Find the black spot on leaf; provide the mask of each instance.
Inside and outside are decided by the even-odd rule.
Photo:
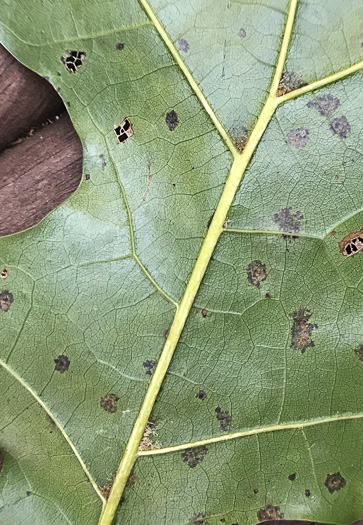
[[[306,497],[310,497],[311,495],[311,491],[308,489],[305,490],[305,495]]]
[[[363,345],[360,345],[356,350],[355,348],[355,352],[359,358],[360,361],[363,361]]]
[[[117,403],[120,399],[114,394],[109,394],[109,395],[105,397],[101,397],[100,402],[100,406],[107,412],[111,413],[115,413],[117,410]]]
[[[259,490],[260,489],[256,488],[254,490],[253,488],[253,493],[256,494],[258,494]]]
[[[118,126],[114,126],[114,132],[117,138],[118,143],[122,143],[126,141],[128,138],[132,137],[134,133],[130,119],[127,116]]]
[[[55,366],[54,370],[63,373],[66,371],[68,371],[70,365],[70,361],[66,355],[59,355],[58,358],[54,359]]]
[[[312,315],[312,311],[302,308],[297,311],[290,314],[294,321],[291,330],[291,341],[290,348],[301,351],[302,355],[308,347],[313,347],[315,343],[311,339],[313,329],[317,329],[319,325],[310,323],[308,321]]]
[[[182,454],[183,461],[187,463],[190,468],[194,468],[200,463],[204,460],[204,458],[208,451],[207,447],[203,446],[199,447],[191,448],[185,450]]]
[[[90,174],[85,174],[85,178],[86,180],[90,180]]]
[[[205,318],[206,318],[208,313],[206,309],[202,309],[201,312],[202,317]]]
[[[144,367],[146,371],[145,374],[151,376],[152,374],[152,370],[154,367],[156,363],[155,361],[151,360],[146,360],[143,364]]]
[[[290,481],[295,481],[296,477],[296,473],[293,473],[289,475],[288,478]]]
[[[287,135],[287,143],[297,149],[302,149],[307,145],[309,138],[309,131],[303,128],[300,128],[289,131]]]
[[[272,520],[278,520],[283,519],[283,515],[280,511],[280,507],[269,504],[265,508],[261,509],[258,511],[257,516],[259,521]]]
[[[7,267],[4,267],[1,272],[0,277],[1,275],[1,278],[5,280],[8,276],[8,271]]]
[[[278,226],[279,230],[289,233],[299,233],[300,231],[301,221],[304,217],[302,213],[298,211],[294,213],[291,212],[292,208],[288,207],[282,209],[277,213],[273,215],[272,219]]]
[[[250,283],[258,288],[260,287],[260,283],[265,280],[266,280],[266,265],[262,264],[260,260],[255,260],[246,267],[247,278]]]
[[[339,472],[332,474],[328,474],[326,480],[324,484],[325,486],[331,494],[339,490],[344,487],[346,483],[345,479],[341,476],[340,472]]]
[[[4,312],[8,312],[9,309],[14,300],[13,294],[8,291],[9,290],[4,290],[4,291],[0,293],[0,309]]]
[[[26,491],[26,494],[28,497],[31,496],[32,492],[30,491]]]
[[[116,49],[119,50],[123,50],[125,45],[124,43],[117,43],[116,45]]]
[[[346,138],[348,133],[352,130],[351,129],[350,124],[345,116],[341,116],[341,117],[333,119],[330,124],[330,127],[333,132],[338,135],[342,138]]]
[[[190,46],[189,44],[185,39],[181,38],[177,40],[177,46],[179,50],[180,51],[184,52],[188,52],[190,48]]]
[[[60,58],[64,64],[65,65],[67,70],[71,73],[75,73],[83,64],[84,60],[86,56],[86,53],[81,51],[74,51],[66,50],[64,56]]]
[[[101,159],[102,165],[102,169],[103,169],[107,166],[107,162],[106,162],[104,154],[100,154],[99,157]]]
[[[231,416],[229,415],[229,411],[222,411],[220,407],[217,407],[215,410],[217,420],[220,422],[220,426],[223,431],[228,431],[231,420]]]
[[[178,124],[179,124],[178,117],[177,113],[173,110],[172,110],[166,114],[166,116],[165,121],[170,131],[174,131]]]
[[[200,390],[196,395],[195,397],[198,399],[202,400],[203,401],[207,396],[207,394],[202,390]]]
[[[307,107],[315,109],[321,115],[330,117],[334,112],[340,106],[340,102],[338,98],[337,98],[332,95],[328,94],[328,95],[318,97],[308,102]]]
[[[244,28],[240,28],[239,33],[238,31],[238,36],[241,38],[245,38],[246,36],[246,30]]]

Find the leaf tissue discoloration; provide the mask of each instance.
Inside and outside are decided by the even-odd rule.
[[[147,361],[143,362],[143,366],[145,369],[145,374],[151,376],[152,374],[152,370],[155,366],[156,362],[153,360],[145,360]]]
[[[318,328],[318,325],[310,323],[308,321],[312,315],[312,311],[302,308],[297,311],[290,314],[294,321],[291,330],[291,341],[290,348],[300,351],[303,355],[308,347],[314,347],[315,343],[311,339],[312,331]]]
[[[347,257],[351,257],[363,250],[363,228],[361,230],[347,234],[338,244],[340,253]]]
[[[182,454],[183,461],[187,463],[190,468],[194,468],[200,463],[203,461],[205,456],[208,452],[208,448],[205,446],[200,446],[202,447],[189,448],[185,450]]]
[[[363,345],[360,345],[356,350],[355,348],[355,353],[356,353],[359,359],[359,360],[363,362]]]
[[[14,302],[14,298],[12,293],[11,293],[7,290],[5,290],[0,293],[0,309],[4,312],[8,312],[12,303]]]
[[[292,207],[282,209],[277,213],[273,215],[272,219],[278,226],[279,230],[288,233],[299,233],[301,226],[301,220],[305,217],[299,210],[292,214]]]
[[[222,411],[220,407],[217,407],[215,410],[217,420],[220,422],[220,428],[224,431],[228,431],[229,429],[230,424],[231,420],[231,416],[228,411]]]
[[[118,143],[124,143],[126,140],[134,135],[134,133],[131,121],[128,117],[125,117],[122,121],[118,126],[114,126],[114,132],[116,136]]]
[[[279,85],[277,95],[280,96],[284,95],[303,86],[308,85],[303,80],[301,75],[297,73],[293,72],[285,71],[282,75]]]
[[[61,373],[68,371],[70,365],[70,361],[68,357],[65,355],[59,355],[57,359],[56,357],[54,360],[55,366],[54,370],[57,371],[59,371]]]
[[[341,472],[337,472],[333,474],[328,474],[324,484],[325,486],[331,494],[337,491],[338,491],[346,485],[346,481],[344,478],[340,473]]]
[[[0,275],[3,280],[5,280],[8,276],[8,271],[7,267],[4,267],[2,270]]]
[[[345,116],[341,116],[341,117],[333,119],[330,124],[330,129],[336,134],[342,138],[347,138],[347,134],[351,131],[351,127],[350,124]]]
[[[166,114],[165,121],[170,131],[174,131],[178,125],[179,123],[178,117],[177,113],[173,110],[172,110]]]
[[[100,405],[105,411],[114,414],[117,410],[117,402],[119,401],[119,397],[115,394],[109,394],[108,396],[102,397],[101,397],[100,401]]]
[[[157,441],[154,441],[153,437],[157,437],[157,433],[155,429],[155,425],[152,421],[148,421],[144,431],[143,437],[140,442],[139,446],[139,450],[142,451],[152,450],[161,448],[161,444]]]
[[[252,262],[246,267],[247,278],[250,283],[258,288],[259,288],[262,281],[266,280],[266,267],[260,260],[256,260]]]
[[[66,50],[64,56],[60,57],[65,66],[67,70],[71,73],[76,73],[77,70],[82,66],[84,61],[86,57],[86,53],[82,51],[76,51]]]
[[[274,506],[270,504],[269,504],[264,508],[259,510],[257,514],[258,519],[259,521],[274,520],[279,520],[283,519],[284,515],[280,511],[280,507],[278,506]]]
[[[340,105],[340,100],[329,93],[328,95],[320,96],[312,100],[307,103],[307,107],[314,109],[321,115],[330,117],[337,109]]]
[[[186,53],[189,51],[190,47],[189,43],[183,38],[179,38],[177,42],[177,46],[179,50],[185,53]]]
[[[308,130],[304,128],[300,128],[289,131],[287,134],[287,143],[297,149],[302,149],[307,145],[309,138],[309,130]]]
[[[202,402],[205,398],[206,400],[207,395],[205,391],[201,390],[199,390],[199,392],[194,396],[198,399],[202,400]]]
[[[198,525],[208,525],[207,516],[208,515],[204,512],[201,512],[191,517],[189,521],[191,524]]]

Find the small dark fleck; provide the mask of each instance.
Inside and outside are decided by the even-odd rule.
[[[280,511],[280,507],[269,504],[264,509],[260,509],[257,514],[258,519],[259,521],[272,520],[278,520],[283,519],[284,515]]]
[[[226,519],[224,518],[223,517],[220,521],[220,522],[225,523],[226,523]]]
[[[13,294],[8,291],[9,290],[5,290],[0,293],[0,309],[4,312],[8,312],[9,309],[14,300]]]
[[[206,455],[208,451],[207,447],[203,446],[201,447],[189,448],[185,450],[182,454],[183,461],[187,463],[190,468],[194,468],[200,463],[204,460],[204,456]]]
[[[339,490],[344,487],[346,483],[345,479],[341,476],[340,472],[339,472],[332,474],[328,474],[326,480],[324,484],[328,489],[330,493],[334,493],[334,492]]]
[[[145,374],[151,376],[152,374],[152,370],[154,367],[156,363],[155,361],[151,360],[146,360],[143,364],[143,365],[146,370]]]
[[[300,128],[289,131],[287,135],[287,140],[288,144],[289,144],[297,149],[303,149],[306,145],[308,143],[309,137],[309,131],[303,128]]]
[[[26,495],[29,496],[31,496],[32,492],[30,491],[26,491]]]
[[[246,36],[246,30],[244,28],[240,28],[239,33],[238,31],[238,36],[241,38],[245,38]]]
[[[167,329],[163,331],[163,337],[167,338],[167,337],[169,333],[169,329]]]
[[[4,267],[1,272],[1,278],[5,280],[8,276],[8,271],[7,267]]]
[[[66,106],[71,107],[71,103],[69,101],[65,103],[68,105]]]
[[[100,154],[99,157],[101,159],[102,163],[102,169],[104,169],[106,167],[107,163],[105,159],[105,158],[104,154]]]
[[[271,294],[270,293],[266,293],[265,296],[266,299],[270,299],[271,298]]]
[[[60,371],[58,372],[63,373],[69,369],[70,361],[66,355],[59,355],[58,358],[54,359],[55,367],[54,371]]]
[[[220,407],[217,407],[215,410],[217,420],[220,422],[220,426],[223,431],[228,431],[231,420],[231,416],[229,415],[229,411],[222,411]]]
[[[266,265],[262,264],[260,260],[256,260],[252,262],[246,267],[247,278],[250,283],[258,288],[260,287],[260,283],[265,280],[266,280]]]
[[[337,98],[329,94],[324,96],[318,97],[308,102],[307,107],[315,109],[321,115],[330,117],[334,112],[340,106],[340,102],[338,98]]]
[[[333,132],[338,135],[342,138],[346,138],[348,133],[352,130],[351,129],[350,124],[345,116],[341,116],[341,117],[333,119],[330,124],[330,127]]]
[[[296,473],[293,473],[289,475],[288,478],[290,481],[295,481],[296,477]]]
[[[304,217],[302,213],[298,211],[294,213],[291,212],[291,207],[281,209],[278,213],[273,215],[272,219],[278,226],[280,231],[283,231],[289,233],[299,233],[300,231],[301,221]]]
[[[177,113],[173,110],[172,110],[166,114],[166,116],[165,121],[170,131],[174,131],[178,124],[179,124],[178,117]]]
[[[116,49],[119,50],[123,50],[125,45],[124,43],[117,43],[116,45]]]
[[[290,314],[294,321],[291,330],[291,341],[290,348],[296,350],[301,351],[302,354],[305,353],[306,349],[310,347],[314,347],[314,341],[311,340],[312,331],[318,328],[317,324],[308,323],[308,321],[312,315],[312,311],[302,308],[297,311]]]
[[[132,472],[128,479],[128,482],[127,482],[129,486],[135,485],[134,484],[137,478],[137,474],[136,472]]]
[[[206,309],[202,309],[201,312],[202,317],[205,318],[206,318],[208,313]]]
[[[355,348],[355,352],[359,358],[360,361],[363,361],[363,345],[360,345],[356,350]]]
[[[188,42],[185,39],[181,38],[177,40],[178,49],[183,52],[188,52],[190,48],[190,46]]]
[[[259,489],[256,488],[253,490],[254,494],[258,494],[259,490]]]
[[[85,178],[86,180],[90,180],[90,174],[85,174]]]
[[[117,402],[119,401],[119,397],[118,397],[114,394],[110,394],[106,397],[101,397],[100,402],[100,406],[107,412],[111,413],[115,413],[117,410]]]
[[[203,401],[207,396],[208,395],[204,392],[206,391],[200,390],[196,395],[195,397],[198,399],[202,400]]]
[[[205,512],[200,512],[192,517],[191,519],[190,517],[189,523],[191,523],[195,525],[208,525],[208,521],[207,523],[206,518],[207,517]]]
[[[305,490],[305,495],[306,497],[310,497],[311,495],[311,491],[308,489]]]

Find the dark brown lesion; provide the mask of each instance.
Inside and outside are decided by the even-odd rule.
[[[82,51],[78,51],[66,50],[64,56],[60,57],[65,66],[67,70],[71,73],[75,73],[83,64],[84,60],[86,56],[86,53]]]
[[[274,520],[279,520],[283,519],[284,515],[280,511],[280,507],[269,504],[264,508],[259,510],[257,514],[258,519],[259,521]]]
[[[119,401],[119,397],[115,394],[109,394],[109,395],[105,397],[101,397],[100,402],[100,406],[107,412],[111,413],[115,413],[117,410],[117,402]]]
[[[119,144],[124,142],[134,134],[131,121],[127,116],[118,126],[114,126],[114,132],[117,138]]]
[[[291,341],[290,348],[300,351],[301,353],[305,353],[306,349],[310,347],[314,347],[315,344],[311,337],[313,330],[318,328],[319,325],[308,322],[312,315],[312,311],[302,308],[297,311],[290,314],[294,321],[291,330]]]
[[[0,293],[0,309],[4,312],[8,312],[9,309],[14,300],[13,294],[8,291],[9,290],[4,290],[4,291]]]
[[[347,257],[351,257],[357,254],[361,251],[363,251],[363,228],[358,231],[352,232],[345,236],[339,243],[339,249],[340,253]]]
[[[340,472],[337,472],[333,474],[328,474],[326,480],[324,484],[325,486],[331,494],[339,490],[345,486],[346,485],[346,481],[342,475],[341,476]]]

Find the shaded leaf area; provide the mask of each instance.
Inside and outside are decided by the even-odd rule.
[[[349,66],[363,59],[363,38],[360,21],[363,15],[363,8],[361,0],[351,0],[345,3],[334,0],[307,0],[299,2],[294,32],[292,37],[291,44],[285,67],[286,71],[298,73],[306,84],[331,74]]]
[[[291,233],[304,233],[314,236],[323,237],[332,231],[345,232],[338,240],[350,231],[338,227],[346,218],[352,216],[362,208],[363,194],[361,175],[363,169],[362,144],[363,108],[363,94],[361,88],[363,76],[361,71],[354,75],[325,88],[297,99],[280,107],[271,121],[245,176],[229,214],[229,227],[284,231]],[[355,230],[361,228],[360,223]]]
[[[193,522],[192,517],[204,512],[205,518],[204,524],[213,525],[245,523],[255,523],[269,518],[280,519],[284,517],[306,519],[313,515],[320,521],[350,523],[361,517],[362,466],[361,461],[361,446],[355,446],[360,439],[363,428],[359,419],[314,426],[304,429],[285,430],[267,434],[256,435],[234,440],[206,445],[207,451],[198,465],[192,468],[184,460],[182,451],[154,456],[139,458],[134,468],[138,475],[136,483],[125,490],[125,503],[118,512],[118,524],[128,523],[157,525],[161,523],[174,523],[185,525]]]
[[[17,380],[2,369],[0,376],[2,392],[6,392],[6,402],[2,401],[0,408],[0,451],[2,458],[2,468],[0,476],[1,499],[0,504],[0,523],[5,524],[13,524],[15,519],[23,525],[30,525],[36,522],[39,525],[79,523],[95,523],[101,510],[101,503],[81,465],[55,423]]]
[[[288,0],[270,0],[266,2],[233,2],[226,0],[211,3],[209,0],[189,0],[182,2],[175,0],[151,0],[151,4],[182,57],[224,126],[234,140],[238,143],[250,132],[265,100],[275,66],[284,26]]]

